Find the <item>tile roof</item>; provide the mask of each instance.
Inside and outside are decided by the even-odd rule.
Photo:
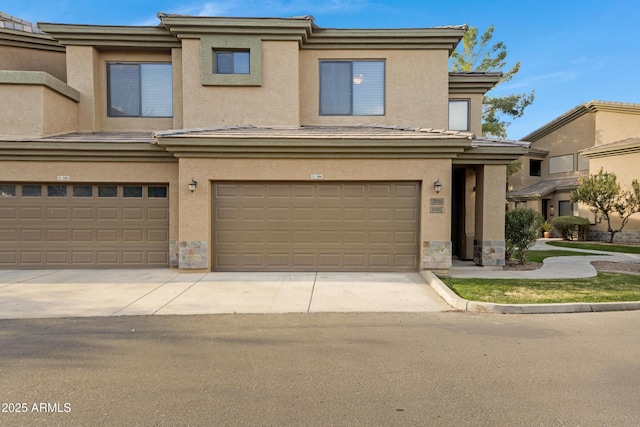
[[[0,29],[7,29],[25,32],[30,33],[42,34],[43,33],[36,24],[27,21],[10,15],[0,11]]]
[[[511,200],[520,199],[534,199],[543,197],[552,193],[558,190],[574,190],[577,186],[579,177],[575,177],[555,179],[546,179],[521,189],[511,191],[507,193],[507,199]]]
[[[409,139],[442,138],[475,139],[475,134],[468,132],[451,131],[444,129],[440,129],[369,124],[353,126],[312,126],[290,127],[272,127],[266,126],[260,127],[248,125],[206,128],[171,130],[154,132],[154,137],[215,137],[242,138],[252,137],[288,139],[304,138],[319,139],[339,139],[344,138],[367,139],[373,138],[380,139],[393,139],[402,138]]]

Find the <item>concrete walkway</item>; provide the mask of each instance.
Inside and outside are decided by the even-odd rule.
[[[520,271],[505,271],[472,265],[471,261],[455,262],[449,273],[449,277],[462,278],[535,279],[589,278],[597,276],[597,271],[590,263],[594,261],[627,262],[640,263],[640,255],[609,252],[590,250],[574,249],[547,245],[546,242],[560,239],[541,239],[529,250],[557,250],[581,252],[588,252],[594,254],[587,256],[582,255],[574,256],[553,257],[544,259],[542,268],[536,270]]]
[[[29,318],[146,315],[246,313],[375,312],[423,312],[452,310],[425,281],[418,273],[185,273],[169,269],[145,269],[141,270],[0,270],[0,318]]]

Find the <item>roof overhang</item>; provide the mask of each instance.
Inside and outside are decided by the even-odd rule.
[[[99,49],[166,49],[180,46],[180,39],[196,39],[212,35],[252,35],[265,40],[297,40],[302,49],[445,49],[451,54],[468,29],[466,25],[425,28],[393,29],[327,29],[316,26],[311,16],[288,18],[247,18],[190,16],[158,13],[161,25],[154,27],[81,25],[46,23],[38,23],[39,27],[62,45],[94,46]]]
[[[116,26],[78,25],[66,24],[38,23],[39,27],[58,41],[61,45],[92,46],[98,49],[134,49],[157,50],[166,50],[176,47],[180,47],[180,43],[165,27]]]
[[[516,201],[537,200],[558,191],[571,191],[577,188],[579,177],[575,177],[543,180],[524,188],[507,192],[507,200],[512,201]]]
[[[590,159],[593,158],[597,158],[640,153],[640,138],[632,138],[608,144],[594,146],[580,151],[580,154]]]
[[[449,93],[452,94],[462,93],[466,94],[473,93],[484,94],[490,90],[499,82],[502,77],[502,72],[449,72]]]
[[[65,47],[48,35],[39,33],[33,33],[22,31],[0,28],[0,45],[42,50],[58,52],[65,52]]]
[[[525,147],[506,144],[490,146],[478,142],[473,134],[466,132],[456,132],[439,129],[413,128],[376,125],[362,125],[358,126],[307,126],[296,128],[284,128],[244,126],[158,132],[154,133],[158,145],[162,146],[177,157],[292,158],[437,158],[462,159],[459,163],[507,163],[526,152]]]
[[[155,144],[150,132],[111,133],[103,132],[101,133],[73,133],[41,138],[15,138],[5,137],[0,140],[0,160],[10,161],[8,160],[57,161],[108,162],[176,162],[175,157]]]
[[[548,123],[525,136],[521,139],[534,142],[575,120],[589,113],[594,113],[600,111],[630,114],[640,114],[640,104],[623,103],[617,102],[591,101],[577,106]]]

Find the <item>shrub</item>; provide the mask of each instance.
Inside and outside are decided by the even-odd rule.
[[[552,223],[554,228],[558,231],[564,240],[572,240],[576,239],[581,240],[588,240],[590,228],[590,221],[584,218],[576,216],[562,216],[554,219]]]
[[[505,216],[505,256],[507,261],[511,260],[516,253],[521,265],[526,263],[526,255],[529,249],[537,240],[539,231],[544,219],[540,214],[531,209],[524,209],[520,208],[507,212]]]

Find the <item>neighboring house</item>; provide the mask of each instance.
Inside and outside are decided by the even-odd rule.
[[[508,178],[509,186],[507,197],[510,207],[529,207],[539,212],[550,221],[558,216],[577,215],[590,219],[592,223],[592,239],[603,240],[609,236],[606,230],[606,223],[589,211],[586,206],[572,204],[570,200],[572,191],[577,187],[579,178],[598,173],[601,168],[606,172],[615,172],[623,188],[629,187],[632,180],[640,177],[636,168],[640,161],[640,104],[592,101],[576,107],[524,137],[523,140],[531,142],[530,152],[522,158],[522,169]],[[616,241],[631,241],[640,242],[640,215],[634,215],[624,231],[616,236]]]
[[[7,268],[177,267],[184,271],[375,271],[449,269],[453,258],[472,259],[479,265],[504,265],[505,165],[527,152],[528,143],[481,139],[481,97],[497,83],[500,73],[448,73],[448,57],[466,32],[466,25],[416,29],[327,29],[318,27],[310,16],[286,19],[199,17],[159,14],[160,26],[149,27],[40,24],[37,28],[2,14],[0,32],[0,96],[5,107],[0,119],[0,267]],[[14,57],[48,59],[5,64],[7,51]]]

